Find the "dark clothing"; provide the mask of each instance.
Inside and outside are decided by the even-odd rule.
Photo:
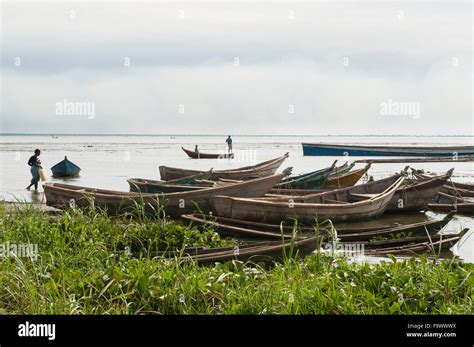
[[[232,140],[229,136],[226,140],[226,142],[228,145],[232,145]]]
[[[28,162],[28,165],[31,166],[41,166],[41,163],[37,155],[32,155],[34,156],[31,156]]]
[[[36,189],[38,183],[40,179],[40,175],[39,171],[42,167],[41,166],[41,162],[38,156],[36,155],[32,155],[28,161],[28,165],[31,167],[30,171],[32,175],[31,184],[30,186],[34,184]]]

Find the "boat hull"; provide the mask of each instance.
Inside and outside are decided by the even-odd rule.
[[[307,203],[295,202],[291,199],[284,201],[274,201],[262,199],[250,199],[236,198],[224,196],[216,196],[214,199],[214,206],[219,216],[244,220],[259,221],[267,223],[279,223],[282,221],[288,221],[296,219],[304,223],[313,223],[329,219],[333,221],[339,221],[358,220],[368,218],[376,217],[382,214],[387,207],[395,192],[403,182],[403,178],[400,178],[387,190],[373,198],[353,203],[326,203],[322,202],[316,203]]]
[[[317,144],[303,143],[303,155],[306,156],[380,156],[423,157],[455,157],[474,155],[474,146],[450,147],[414,147],[392,146],[388,147],[380,146],[371,146],[369,145],[359,146],[323,144]]]
[[[347,187],[354,186],[367,172],[370,169],[371,165],[370,163],[363,168],[345,173],[334,177],[329,177],[327,181],[324,183],[323,188],[326,189],[334,189]]]
[[[284,156],[255,165],[228,170],[220,170],[212,171],[211,176],[210,174],[212,180],[222,179],[245,180],[263,177],[273,175],[283,162],[288,156],[288,152]],[[205,171],[184,169],[165,166],[160,166],[159,168],[161,179],[165,181],[179,179],[185,177],[206,173],[210,171]]]
[[[66,159],[64,159],[64,160],[60,162],[52,167],[51,168],[52,173],[54,177],[73,177],[78,176],[81,170],[78,166]]]
[[[265,177],[225,186],[215,187],[200,190],[165,194],[149,194],[130,192],[123,192],[90,188],[56,183],[49,183],[44,185],[44,191],[47,205],[62,208],[67,208],[73,205],[82,208],[89,207],[93,205],[104,209],[109,213],[134,212],[137,208],[137,204],[143,204],[144,211],[148,214],[155,214],[160,206],[163,206],[166,214],[172,217],[178,217],[182,214],[200,210],[204,212],[214,212],[212,201],[213,196],[221,194],[244,197],[255,197],[262,196],[285,176],[282,174]]]
[[[182,147],[182,149],[190,158],[195,159],[231,159],[235,158],[233,153],[225,154],[218,154],[204,153],[192,151],[186,149]]]
[[[236,237],[240,239],[272,239],[276,240],[287,239],[291,239],[293,232],[293,226],[289,225],[269,224],[219,217],[208,215],[192,214],[190,215],[182,215],[181,219],[185,222],[204,228],[211,227],[222,236]],[[362,241],[369,241],[375,238],[390,238],[394,235],[419,236],[427,236],[427,233],[431,235],[438,233],[444,226],[450,222],[454,214],[449,214],[441,220],[430,221],[394,226],[374,228],[363,228],[349,229],[339,228],[336,224],[337,236],[341,241],[349,242]],[[296,237],[303,238],[316,233],[314,227],[307,227],[299,226],[299,231]],[[321,235],[328,235],[328,231],[325,229],[320,230]]]
[[[387,207],[387,212],[413,212],[427,209],[430,202],[433,202],[440,190],[446,183],[450,176],[450,171],[445,175],[426,179],[407,181],[397,189],[390,202]],[[323,195],[326,199],[337,200],[348,191],[352,202],[366,200],[368,195],[378,194],[386,189],[396,182],[402,176],[398,174],[392,176],[382,179],[351,187],[325,191],[320,193],[318,192],[312,193],[308,190],[295,190],[293,195],[277,195],[283,193],[282,190],[273,190],[271,195],[267,194],[268,198],[275,200],[285,200],[292,199],[296,202],[308,202],[306,203],[320,202]]]

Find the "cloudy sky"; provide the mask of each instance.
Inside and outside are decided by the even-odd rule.
[[[472,6],[470,2],[440,1],[388,1],[301,2],[275,1],[136,2],[56,2],[18,3],[2,2],[2,52],[1,133],[48,133],[255,134],[472,134]],[[58,111],[58,104],[73,108],[71,113]],[[92,107],[93,115],[79,108],[82,104]],[[381,112],[388,104],[389,112]]]

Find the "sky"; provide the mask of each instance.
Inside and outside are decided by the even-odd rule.
[[[141,1],[66,2],[3,2],[1,32],[1,133],[166,134],[201,134],[332,135],[347,134],[394,135],[474,135],[472,79],[472,4],[468,1],[337,1],[210,1],[199,2]]]

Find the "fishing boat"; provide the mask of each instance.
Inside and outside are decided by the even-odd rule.
[[[418,254],[422,252],[427,252],[437,254],[444,251],[451,249],[462,237],[469,229],[466,228],[462,230],[460,234],[454,235],[442,235],[445,237],[439,237],[435,239],[419,243],[411,244],[407,244],[399,246],[395,246],[372,249],[366,250],[363,254],[370,256],[380,256],[392,254],[393,255],[409,255]]]
[[[132,192],[153,193],[169,193],[191,191],[195,191],[205,189],[212,187],[216,187],[232,185],[244,181],[231,181],[233,182],[225,181],[197,180],[192,184],[181,184],[169,183],[170,181],[153,180],[149,179],[135,178],[131,178],[126,181],[129,183],[131,193]]]
[[[458,212],[458,213],[471,215],[474,214],[474,199],[470,198],[466,198],[452,195],[441,192],[439,192],[432,202],[430,202],[428,206],[430,210],[437,212],[444,212],[449,210]]]
[[[338,160],[335,160],[331,166],[326,168],[301,175],[295,176],[291,176],[285,179],[281,182],[275,186],[275,188],[294,189],[318,189],[324,185],[333,171]]]
[[[334,168],[329,177],[336,177],[340,175],[344,174],[352,170],[355,165],[355,161],[350,164],[346,161],[343,165],[337,167],[337,166]]]
[[[323,185],[323,189],[331,189],[348,187],[354,185],[367,173],[371,166],[371,163],[369,163],[364,167],[359,169],[336,175],[329,177]]]
[[[189,184],[178,184],[168,183],[168,181],[155,180],[139,178],[131,178],[126,180],[129,184],[131,192],[154,193],[170,193],[190,191],[195,191],[205,189],[209,187],[209,186],[198,185],[197,182],[193,185]]]
[[[143,204],[144,212],[152,214],[156,214],[159,207],[163,206],[166,214],[173,217],[177,217],[184,213],[188,213],[198,210],[209,212],[214,211],[211,204],[213,196],[218,195],[225,195],[245,197],[254,197],[263,196],[266,192],[283,178],[287,174],[283,173],[270,176],[264,177],[224,186],[212,187],[206,189],[165,194],[150,194],[134,192],[124,192],[92,188],[56,183],[48,183],[44,185],[44,192],[47,205],[62,208],[68,208],[72,204],[80,208],[94,206],[104,209],[109,213],[128,212],[136,211],[138,205]]]
[[[474,162],[474,156],[469,155],[460,157],[456,157],[452,155],[448,157],[409,157],[387,158],[373,159],[375,158],[355,160],[354,163],[365,163],[369,162],[376,163],[429,163],[452,162]]]
[[[272,239],[276,240],[287,239],[291,239],[293,236],[294,227],[290,225],[278,224],[270,224],[201,214],[202,213],[195,213],[180,216],[184,223],[188,223],[201,228],[211,229],[223,236],[236,237],[240,239]],[[403,225],[396,225],[381,227],[347,228],[342,228],[335,226],[337,237],[342,241],[349,242],[373,240],[374,238],[389,237],[393,238],[403,236],[409,237],[414,236],[423,236],[428,234],[432,235],[438,232],[452,220],[454,213],[453,211],[440,220],[433,220]],[[315,227],[298,226],[298,231],[297,238],[307,237],[315,234]],[[332,233],[322,226],[319,231],[321,235],[328,235]]]
[[[210,179],[216,180],[221,178],[226,179],[241,180],[245,180],[263,177],[273,175],[283,162],[290,155],[286,152],[283,156],[254,165],[234,169],[224,170],[218,170],[212,171],[212,178]],[[192,170],[164,166],[160,166],[159,168],[161,179],[166,181],[199,174],[207,171]]]
[[[254,242],[231,247],[209,248],[204,248],[198,247],[175,251],[157,252],[151,252],[150,256],[157,257],[175,258],[183,261],[195,261],[200,264],[219,263],[235,260],[246,262],[250,261],[254,263],[264,262],[268,263],[283,260],[285,257],[296,256],[302,257],[313,253],[319,249],[327,248],[327,246],[335,246],[338,248],[345,249],[346,244],[353,249],[353,244],[349,244],[342,242],[335,245],[331,243],[323,243],[324,237],[313,236],[294,240]],[[449,249],[455,245],[462,237],[468,229],[464,229],[459,235],[441,235],[408,237],[359,243],[357,244],[358,248],[362,251],[361,255],[376,256],[381,256],[389,254],[410,254],[428,251],[437,253],[443,250]],[[149,253],[145,250],[141,252],[135,252],[137,256],[141,253]]]
[[[64,160],[63,160],[52,167],[51,168],[54,177],[74,177],[79,175],[81,168],[67,159],[67,156],[65,156]]]
[[[314,223],[316,219],[320,221],[327,219],[334,221],[356,220],[380,216],[384,212],[398,188],[403,184],[404,178],[401,177],[389,187],[378,194],[367,195],[364,197],[360,196],[361,200],[352,203],[351,192],[346,188],[340,189],[319,194],[315,194],[311,202],[294,202],[290,200],[286,201],[273,201],[265,199],[237,198],[238,197],[220,196],[214,197],[213,203],[218,215],[223,217],[266,222],[274,222],[279,223],[282,221],[296,219],[305,223]]]
[[[445,146],[441,147],[431,146],[427,147],[417,146],[392,146],[362,145],[326,144],[328,143],[302,143],[303,151],[303,156],[379,156],[428,157],[453,157],[456,153],[456,157],[474,155],[474,146]]]
[[[215,154],[205,153],[188,150],[182,147],[181,146],[182,149],[190,158],[195,159],[230,159],[234,158],[234,154],[233,153],[225,154]]]
[[[414,180],[406,179],[402,185],[396,191],[386,209],[387,212],[413,212],[427,209],[429,204],[437,195],[439,191],[451,176],[454,169],[450,169],[445,175],[433,177],[428,179]],[[320,193],[307,190],[300,190],[295,192],[291,195],[285,194],[286,195],[275,194],[275,190],[271,190],[271,193],[266,195],[266,198],[273,200],[287,201],[290,199],[294,202],[311,203],[320,201],[319,195],[324,195],[334,200],[338,200],[338,196],[342,194],[348,194],[351,202],[362,200],[375,196],[395,183],[401,177],[405,174],[409,167],[406,167],[401,174],[396,174],[383,179],[373,181],[351,187],[334,190],[334,192],[328,191]],[[447,213],[452,210],[446,210]]]
[[[260,262],[269,262],[280,261],[286,257],[292,255],[304,256],[313,253],[320,245],[322,240],[318,237],[309,237],[303,239],[295,240],[255,242],[245,245],[230,247],[204,249],[200,248],[191,248],[181,251],[163,252],[157,255],[168,257],[179,258],[185,261],[195,261],[201,264],[238,260],[244,262],[251,261],[255,263]]]
[[[474,184],[461,183],[450,180],[441,188],[440,192],[455,196],[468,197],[474,197]],[[412,169],[413,175],[418,178],[425,179],[432,177],[433,176],[426,175],[422,170],[418,170]]]

